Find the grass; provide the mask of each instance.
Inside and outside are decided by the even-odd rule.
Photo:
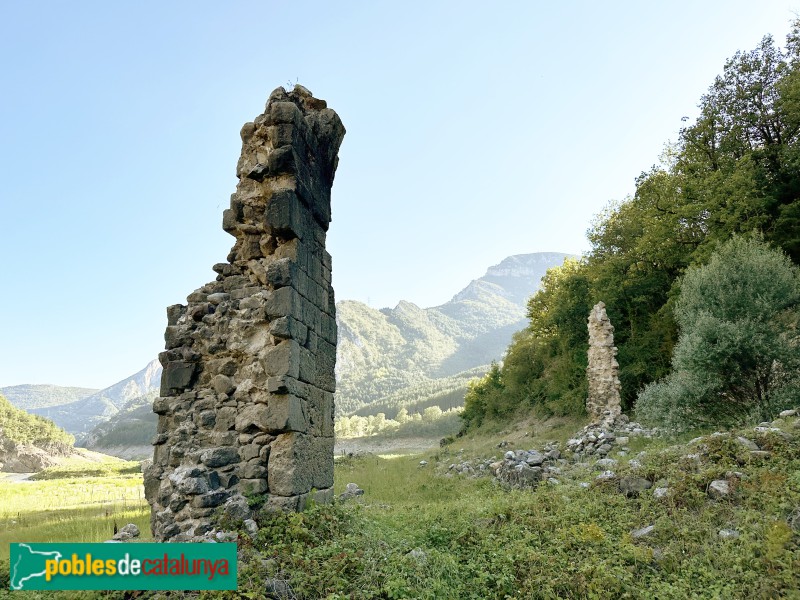
[[[597,484],[593,464],[565,471],[558,486],[544,484],[534,490],[505,490],[487,478],[447,477],[442,474],[454,457],[501,455],[496,443],[505,439],[518,448],[540,447],[545,441],[567,439],[582,423],[565,420],[551,422],[552,428],[529,422],[518,429],[460,438],[450,446],[422,455],[345,457],[336,461],[336,494],[351,480],[366,491],[356,500],[312,507],[302,514],[259,514],[260,531],[255,539],[242,535],[239,591],[198,597],[263,598],[268,579],[288,581],[298,598],[655,598],[800,598],[800,534],[792,529],[794,512],[800,510],[800,441],[742,431],[773,453],[768,460],[754,461],[731,436],[706,436],[698,443],[686,446],[687,439],[638,440],[616,469],[619,476],[635,474],[670,487],[670,496],[659,500],[648,492],[631,499],[620,493],[614,484]],[[51,528],[43,527],[42,536],[55,535],[54,525],[61,523],[58,540],[77,534],[104,540],[109,522],[101,504],[57,510],[29,511],[31,521],[52,514]],[[97,498],[98,489],[116,490],[140,484],[136,475],[121,475],[84,481],[71,478],[2,487],[0,506],[27,504],[18,494],[28,494],[28,503],[70,484],[84,483],[93,488],[89,498]],[[717,502],[708,497],[707,484],[732,469],[744,473],[731,498]],[[37,529],[29,521],[13,538],[30,541]],[[146,532],[147,510],[128,518]],[[653,534],[636,540],[632,531],[653,524]],[[740,537],[726,540],[718,535],[720,529],[736,529]],[[642,466],[634,471],[627,462],[637,452]],[[122,594],[105,593],[81,597],[123,598]],[[700,463],[684,456],[700,451],[705,455]],[[90,531],[86,523],[96,523],[99,531]],[[49,597],[78,598],[67,594]],[[12,517],[0,515],[5,524]]]
[[[149,507],[144,498],[141,473],[120,473],[109,467],[103,476],[80,476],[80,467],[48,469],[46,480],[17,483],[3,483],[0,478],[0,563],[9,559],[9,542],[88,542],[103,541],[112,537],[115,522],[120,527],[129,523],[136,523],[145,537],[149,529]],[[54,478],[59,471],[64,471],[63,478]],[[117,471],[130,470],[129,466],[121,466]],[[88,470],[93,472],[97,467],[89,465]]]
[[[110,478],[124,475],[139,474],[141,470],[140,463],[136,461],[114,460],[96,463],[76,462],[66,463],[45,469],[29,478],[33,481],[41,481],[57,479],[84,478],[90,477],[97,478]]]
[[[773,452],[769,461],[753,462],[730,437],[706,437],[702,443],[708,456],[699,465],[682,457],[698,448],[685,446],[686,439],[637,440],[633,447],[645,453],[636,474],[667,485],[673,492],[667,499],[655,499],[650,492],[633,499],[618,492],[615,484],[595,484],[596,469],[590,465],[565,474],[560,485],[543,485],[535,490],[505,490],[485,478],[442,477],[435,466],[454,462],[454,457],[500,455],[496,443],[503,438],[524,449],[567,437],[576,430],[576,422],[554,422],[554,429],[505,431],[496,436],[467,436],[428,456],[429,466],[419,467],[420,456],[392,458],[364,457],[337,462],[336,493],[352,480],[367,492],[357,501],[331,507],[316,507],[301,515],[262,517],[262,532],[252,546],[246,545],[254,559],[243,566],[241,584],[249,588],[268,576],[286,579],[301,598],[755,598],[800,597],[800,538],[786,520],[800,505],[800,442],[777,439],[758,439]],[[712,501],[706,491],[709,482],[734,469],[746,473],[732,499]],[[632,531],[654,524],[652,535],[635,540]],[[627,464],[629,456],[620,460],[619,476],[635,474]],[[722,539],[720,529],[737,529],[739,539]],[[588,490],[578,485],[590,481]]]

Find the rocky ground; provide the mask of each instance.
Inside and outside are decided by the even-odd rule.
[[[620,493],[633,497],[647,492],[657,499],[668,498],[673,493],[672,484],[654,464],[662,462],[665,456],[675,457],[679,472],[696,473],[713,463],[719,463],[721,453],[734,458],[736,468],[729,469],[707,482],[706,493],[709,499],[718,500],[733,496],[740,482],[748,478],[748,468],[769,461],[776,443],[793,441],[800,433],[800,409],[782,411],[777,421],[761,423],[753,428],[731,432],[717,432],[692,439],[686,444],[652,450],[644,449],[632,454],[631,447],[638,438],[637,446],[647,447],[646,440],[652,440],[665,433],[646,428],[622,415],[612,422],[589,424],[564,444],[550,442],[539,448],[513,449],[509,441],[502,441],[496,446],[504,453],[490,457],[439,463],[437,468],[444,477],[492,477],[499,485],[521,488],[532,488],[541,484],[552,485],[571,484],[586,488],[601,485],[615,486]],[[653,529],[649,526],[631,533],[634,538],[648,535]],[[719,531],[721,537],[734,537],[738,535],[735,529]],[[800,530],[800,507],[796,507],[797,516],[792,526]],[[427,467],[427,461],[421,461],[421,467]]]

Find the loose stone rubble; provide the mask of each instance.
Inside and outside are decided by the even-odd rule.
[[[576,435],[566,442],[566,448],[579,457],[588,457],[592,456],[605,457],[613,450],[620,449],[624,451],[631,438],[640,436],[647,438],[651,438],[659,434],[657,428],[649,429],[636,422],[631,422],[626,415],[619,415],[614,421],[595,422],[586,426]]]
[[[621,415],[620,394],[620,383],[618,377],[618,370],[619,366],[616,359],[617,349],[614,345],[613,335],[614,329],[606,313],[604,302],[598,302],[591,311],[588,320],[589,343],[587,375],[588,381],[588,395],[586,403],[587,414],[594,421],[602,421],[611,423]]]
[[[324,246],[330,219],[330,192],[338,161],[337,153],[345,131],[337,114],[300,85],[289,92],[279,87],[270,96],[264,113],[241,129],[242,153],[237,165],[238,187],[223,215],[223,229],[237,239],[225,263],[214,265],[217,278],[189,295],[187,304],[167,308],[166,349],[159,357],[164,368],[160,396],[152,405],[159,418],[153,461],[145,470],[145,491],[152,508],[151,526],[156,540],[183,541],[218,536],[210,517],[216,512],[235,521],[248,521],[253,507],[301,510],[314,489],[317,502],[332,499],[336,328],[334,296],[331,284],[331,258]]]

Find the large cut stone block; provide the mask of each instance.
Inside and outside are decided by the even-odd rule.
[[[265,125],[286,124],[300,125],[303,121],[303,117],[302,113],[295,103],[290,101],[282,101],[278,102],[269,102],[265,111]]]
[[[309,492],[313,488],[321,489],[333,486],[333,438],[317,438],[300,433],[293,432],[280,435],[272,444],[269,465],[269,488],[271,493],[282,496],[293,496]]]
[[[299,378],[300,360],[300,346],[295,340],[289,339],[281,342],[267,351],[261,360],[265,373],[270,376],[288,376],[297,379]]]
[[[290,287],[283,287],[273,291],[266,300],[265,307],[266,316],[271,319],[282,317],[292,317],[302,321],[302,309],[301,298],[297,291]]]
[[[268,202],[265,213],[265,226],[268,233],[288,239],[295,238],[302,238],[304,229],[303,208],[295,193],[291,189],[274,195]]]
[[[292,285],[296,277],[296,264],[288,258],[276,260],[270,263],[266,270],[266,280],[269,285],[276,289]]]
[[[194,363],[183,361],[170,362],[165,366],[162,375],[160,396],[170,396],[172,392],[184,389],[190,385],[196,366]]]
[[[291,431],[300,432],[306,432],[308,429],[308,417],[304,405],[304,401],[299,398],[288,394],[282,395],[271,395],[268,405],[268,415],[266,421],[266,431],[271,434],[280,433]]]

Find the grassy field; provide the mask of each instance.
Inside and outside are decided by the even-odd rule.
[[[137,524],[145,537],[149,531],[149,507],[145,501],[141,475],[137,464],[112,459],[104,462],[91,463],[77,462],[48,469],[36,475],[39,480],[10,483],[0,476],[0,560],[7,576],[7,562],[9,555],[9,542],[58,542],[62,541],[87,542],[103,541],[112,538],[115,523],[120,527],[129,523]]]
[[[791,519],[800,509],[800,443],[771,435],[759,440],[772,454],[768,461],[753,461],[730,436],[704,436],[705,453],[700,462],[685,456],[698,453],[698,445],[686,446],[687,439],[633,440],[629,456],[619,457],[618,476],[635,472],[628,460],[644,450],[636,473],[670,488],[667,498],[656,499],[651,492],[631,499],[618,491],[614,483],[599,484],[594,478],[602,469],[590,465],[566,470],[558,485],[541,485],[535,490],[506,490],[486,478],[443,477],[445,465],[473,456],[502,456],[495,444],[505,439],[521,449],[569,437],[582,423],[566,420],[545,425],[531,421],[518,428],[463,438],[430,454],[384,458],[370,456],[339,461],[336,472],[337,494],[352,480],[366,491],[358,501],[328,507],[316,507],[302,515],[263,517],[259,537],[245,547],[254,557],[242,567],[241,586],[251,590],[263,589],[264,578],[284,579],[300,598],[778,598],[800,598],[800,522]],[[743,473],[733,497],[719,501],[709,499],[708,484],[733,469]],[[631,532],[653,524],[653,533],[637,540]],[[718,534],[723,529],[735,529],[739,537],[727,539]],[[753,430],[740,432],[754,437]]]
[[[800,440],[742,430],[772,454],[767,460],[751,460],[731,436],[704,436],[702,441],[688,446],[685,439],[632,440],[629,456],[619,456],[618,476],[634,473],[629,460],[635,456],[642,463],[634,472],[671,490],[667,498],[655,498],[651,492],[628,498],[612,484],[594,480],[601,469],[588,465],[565,469],[558,485],[541,484],[536,490],[506,490],[488,478],[444,477],[447,464],[471,457],[501,456],[497,443],[505,439],[518,448],[536,447],[550,440],[564,440],[582,425],[576,421],[553,421],[547,424],[528,421],[516,428],[461,438],[446,447],[418,455],[346,457],[337,461],[335,491],[340,494],[348,482],[355,482],[366,491],[359,499],[311,508],[302,514],[259,515],[260,533],[253,539],[242,535],[239,591],[198,597],[267,598],[266,587],[285,581],[297,598],[456,598],[675,598],[800,598]],[[108,539],[113,523],[136,522],[146,534],[147,512],[142,501],[139,475],[121,473],[87,480],[70,478],[3,486],[0,507],[15,506],[2,515],[2,542],[79,539],[83,541]],[[732,469],[742,474],[730,499],[711,500],[706,486]],[[122,594],[71,595],[66,593],[47,597],[74,598],[124,598]],[[38,503],[63,489],[74,489],[46,507]],[[112,504],[111,497],[126,490],[131,494],[124,504]],[[653,524],[652,534],[637,539],[631,532]],[[739,537],[725,538],[718,533],[724,529],[735,529]],[[72,496],[72,509],[62,505]]]

